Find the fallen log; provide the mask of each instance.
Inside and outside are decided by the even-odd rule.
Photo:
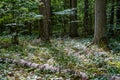
[[[23,59],[18,60],[7,58],[0,58],[0,63],[4,63],[5,62],[14,64],[21,65],[25,67],[28,67],[41,70],[43,71],[47,71],[48,70],[53,73],[57,73],[55,72],[62,73],[66,73],[70,74],[74,76],[76,76],[80,78],[80,80],[88,80],[88,78],[86,74],[82,72],[77,71],[68,69],[62,69],[58,67],[54,67],[48,64],[41,65],[36,63],[31,62]]]

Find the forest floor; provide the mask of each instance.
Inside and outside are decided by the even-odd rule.
[[[90,38],[83,39],[79,39],[63,38],[65,39],[59,38],[53,38],[49,41],[52,43],[47,43],[47,44],[43,42],[39,39],[35,39],[35,37],[31,36],[23,36],[19,37],[20,40],[19,45],[7,45],[8,44],[10,43],[10,36],[1,36],[0,39],[0,46],[6,45],[8,46],[2,47],[0,47],[0,57],[10,58],[15,59],[22,59],[40,64],[46,65],[50,65],[64,69],[70,69],[83,72],[88,76],[89,80],[109,80],[110,77],[117,76],[118,79],[120,80],[119,75],[120,77],[120,52],[118,51],[117,50],[120,49],[120,43],[115,41],[113,44],[118,44],[118,49],[117,48],[113,50],[109,51],[105,51],[101,48],[99,48],[95,45],[93,45],[88,48],[86,46],[90,44],[91,40]],[[69,74],[62,74],[56,73],[52,74],[48,72],[41,72],[37,69],[34,69],[26,67],[20,66],[21,65],[12,64],[5,62],[7,63],[0,63],[0,80],[81,80],[77,78],[76,78]]]

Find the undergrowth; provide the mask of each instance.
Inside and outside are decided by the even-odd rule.
[[[120,44],[118,40],[118,42],[115,42],[115,40],[111,40],[110,46],[112,47],[112,50],[108,52],[107,52],[102,49],[101,49],[94,45],[88,48],[86,46],[91,43],[91,39],[88,38],[84,39],[79,39],[63,38],[65,39],[59,38],[52,38],[50,41],[50,43],[43,43],[40,39],[36,39],[35,36],[20,36],[19,39],[19,45],[7,45],[7,47],[0,48],[0,56],[2,57],[6,57],[16,59],[23,59],[40,64],[46,64],[58,67],[65,69],[70,69],[79,71],[83,72],[87,74],[90,80],[108,80],[110,76],[120,74],[120,53],[119,49]],[[72,75],[66,74],[58,74],[60,73],[52,74],[48,74],[40,71],[36,69],[26,68],[18,65],[12,64],[10,64],[6,62],[7,63],[0,63],[0,79],[3,80],[18,80],[16,79],[25,80],[45,80],[56,79],[58,78],[62,80],[75,80],[75,79]],[[1,36],[0,39],[0,44],[1,46],[10,43],[10,36]],[[114,46],[117,45],[116,47]]]

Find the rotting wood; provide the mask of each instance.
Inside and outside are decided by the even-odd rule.
[[[82,72],[77,71],[68,69],[62,69],[58,67],[54,67],[50,65],[46,64],[42,65],[28,61],[27,61],[23,59],[18,60],[7,58],[0,58],[0,63],[5,63],[3,62],[10,63],[20,65],[26,67],[28,67],[41,70],[43,71],[47,71],[48,70],[52,73],[56,73],[57,72],[62,73],[66,73],[71,74],[71,75],[80,77],[80,80],[88,80],[88,78],[86,74]]]

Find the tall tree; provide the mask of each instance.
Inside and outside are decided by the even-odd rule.
[[[40,3],[41,3],[40,8],[40,13],[45,17],[41,20],[40,21],[40,35],[41,39],[45,41],[49,41],[50,30],[50,26],[51,18],[50,20],[51,16],[51,8],[50,10],[51,4],[51,0],[41,0]]]
[[[89,6],[88,4],[89,8],[89,12],[88,10],[89,14],[89,35],[93,35],[94,31],[93,27],[94,23],[94,17],[93,6],[93,2],[95,1],[89,1]]]
[[[110,21],[110,25],[112,25],[113,27],[114,21],[114,6],[115,0],[111,0],[111,8]]]
[[[117,5],[116,16],[117,27],[120,26],[120,0],[116,0]]]
[[[68,15],[64,15],[63,20],[64,24],[63,22],[63,26],[64,34],[68,33],[67,32],[67,26],[69,25],[65,24],[68,22]],[[70,0],[64,0],[64,10],[67,9],[71,8],[70,7]]]
[[[113,37],[114,35],[114,29],[113,31],[114,23],[114,17],[115,11],[114,13],[115,8],[114,4],[115,6],[115,0],[111,0],[111,10],[110,19],[110,23],[109,21],[110,25],[109,32],[110,35],[108,36]]]
[[[105,41],[106,44],[106,36],[105,38],[106,32],[106,0],[95,0],[95,23],[94,36],[94,43],[100,45]]]
[[[78,37],[78,32],[77,31],[78,27],[77,18],[77,0],[70,0],[70,6],[72,10],[73,8],[74,15],[73,13],[70,17],[71,21],[70,28],[70,36],[73,37]]]
[[[89,10],[88,12],[89,8],[89,1],[88,0],[84,0],[84,28],[83,32],[84,36],[87,36],[89,33]]]
[[[92,35],[93,33],[93,26],[92,28],[93,24],[93,15],[95,14],[92,13],[93,9],[92,8],[92,4],[93,2],[88,0],[84,0],[84,25],[83,36],[85,36],[85,37],[89,35]]]

